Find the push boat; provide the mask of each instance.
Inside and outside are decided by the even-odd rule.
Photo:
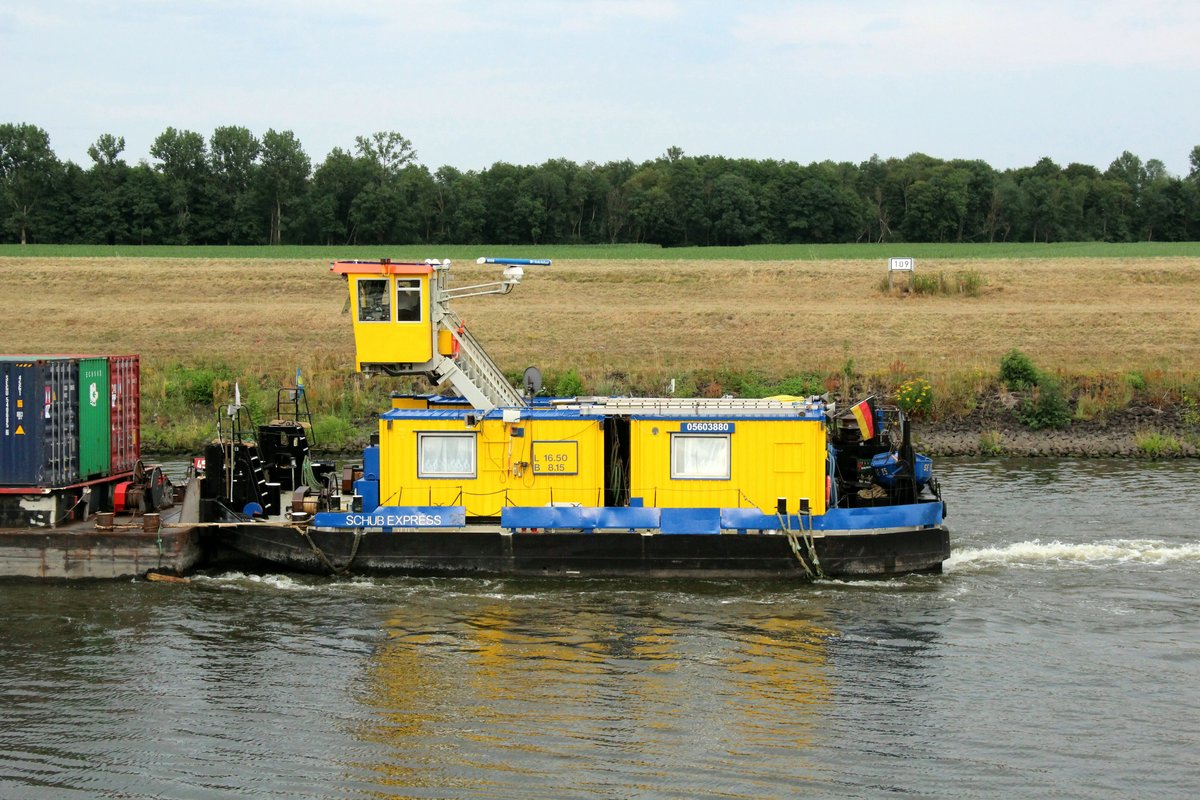
[[[950,553],[945,504],[929,458],[914,451],[909,421],[900,409],[870,398],[841,406],[827,396],[740,398],[543,397],[537,368],[526,369],[520,389],[514,388],[450,306],[456,299],[513,292],[528,267],[550,266],[549,260],[479,259],[503,270],[496,281],[452,287],[450,262],[338,261],[330,269],[347,281],[355,338],[357,372],[383,376],[425,376],[442,394],[395,394],[360,462],[342,467],[313,459],[303,383],[282,389],[274,421],[255,427],[238,403],[223,409],[229,431],[205,450],[200,516],[216,526],[216,539],[230,551],[268,567],[317,573],[376,575],[512,575],[877,577],[939,571]]]

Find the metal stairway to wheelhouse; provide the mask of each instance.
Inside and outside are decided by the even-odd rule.
[[[511,385],[500,369],[463,324],[460,318],[448,308],[443,308],[440,324],[452,334],[457,346],[455,356],[443,356],[434,368],[433,377],[439,383],[449,380],[455,388],[473,407],[486,412],[498,407],[521,407],[526,405],[526,401]]]

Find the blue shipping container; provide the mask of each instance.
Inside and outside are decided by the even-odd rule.
[[[0,420],[0,486],[29,486],[48,487],[68,485],[79,481],[78,359],[69,358],[31,360],[13,359],[0,360],[0,391],[3,403]]]

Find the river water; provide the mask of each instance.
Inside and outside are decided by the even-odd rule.
[[[0,797],[559,798],[1010,797],[1194,797],[1200,782],[1200,462],[946,461],[937,465],[949,503],[953,553],[945,574],[879,582],[819,582],[403,579],[365,580],[214,574],[190,583],[0,584]]]

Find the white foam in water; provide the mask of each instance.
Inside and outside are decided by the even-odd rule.
[[[375,586],[371,582],[360,579],[328,579],[298,580],[286,574],[273,574],[259,575],[232,571],[216,575],[200,575],[192,577],[194,581],[216,584],[224,588],[245,589],[250,585],[266,586],[281,591],[313,592],[326,590],[333,586],[341,588],[367,586]]]
[[[1091,543],[1067,543],[1056,541],[1044,543],[1039,540],[1026,541],[999,547],[957,549],[944,564],[945,571],[956,571],[973,567],[1006,566],[1048,566],[1078,564],[1082,566],[1133,563],[1154,565],[1180,561],[1200,561],[1200,544],[1173,545],[1160,540],[1133,539]]]
[[[245,588],[247,584],[260,584],[283,590],[307,590],[313,587],[298,582],[286,575],[258,575],[232,571],[213,576],[203,575],[194,576],[193,581],[216,584],[229,588]]]

